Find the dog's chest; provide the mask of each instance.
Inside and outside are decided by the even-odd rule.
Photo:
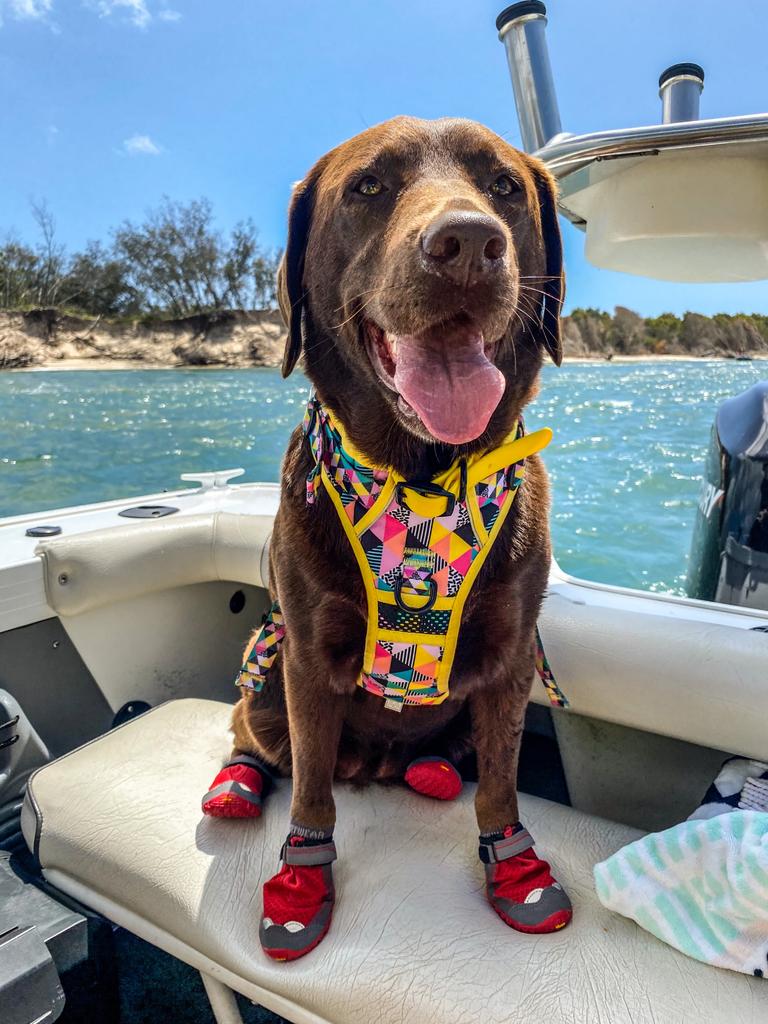
[[[361,566],[326,495],[317,505],[318,544],[323,536],[323,551],[330,556],[330,565],[318,560],[314,576],[323,580],[322,636],[326,637],[329,657],[349,667],[357,682],[361,675],[369,675],[364,689],[386,699],[387,692],[404,693],[413,675],[432,691],[448,634],[451,628],[450,699],[462,700],[475,687],[504,671],[505,663],[513,663],[520,650],[518,600],[513,585],[514,568],[510,560],[508,536],[502,536],[481,566],[460,608],[455,607],[456,599],[480,549],[466,507],[457,507],[451,517],[426,522],[402,516],[398,507],[392,510],[397,527],[384,520],[360,537],[366,563]],[[365,673],[365,654],[373,634],[375,645],[371,672]],[[432,592],[437,591],[436,607],[427,607]],[[503,533],[514,533],[513,515]]]
[[[497,659],[494,624],[505,620],[503,633],[514,643],[512,620],[502,600],[491,613],[491,601],[483,596],[480,583],[505,545],[498,545],[524,477],[526,457],[548,442],[548,430],[526,436],[520,424],[497,450],[458,460],[428,481],[405,480],[394,471],[367,466],[317,399],[311,398],[305,420],[303,453],[311,455],[306,481],[304,508],[296,513],[316,542],[311,559],[315,567],[309,588],[322,612],[324,643],[329,659],[356,665],[358,686],[381,699],[389,711],[402,711],[406,706],[438,706],[450,697],[449,681],[459,696]],[[361,653],[359,647],[360,630],[332,629],[336,603],[342,620],[352,604],[362,613],[365,631]],[[300,477],[295,476],[292,498],[299,500]],[[296,553],[284,547],[284,555],[295,561]]]

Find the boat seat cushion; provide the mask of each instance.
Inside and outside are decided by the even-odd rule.
[[[666,946],[630,922],[602,908],[594,893],[592,866],[639,835],[635,830],[530,796],[521,798],[521,816],[573,899],[575,914],[572,925],[555,935],[529,936],[508,929],[486,903],[477,846],[472,786],[454,803],[433,802],[403,788],[336,788],[339,860],[335,866],[338,899],[331,932],[319,948],[295,964],[273,963],[260,950],[258,935],[262,883],[274,873],[288,820],[290,780],[279,781],[261,820],[205,819],[200,810],[201,797],[229,752],[229,705],[187,698],[165,704],[38,770],[30,781],[22,822],[25,836],[51,884],[142,937],[298,1024],[474,1024],[478,1021],[561,1024],[608,1021],[612,1024],[763,1023],[768,1017],[768,982],[701,965]]]

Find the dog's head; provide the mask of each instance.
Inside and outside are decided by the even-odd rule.
[[[289,330],[282,372],[288,376],[304,348],[306,370],[321,396],[340,416],[355,441],[368,456],[387,461],[386,438],[409,436],[470,450],[495,444],[503,437],[533,392],[544,349],[559,366],[561,359],[559,317],[563,296],[562,254],[553,181],[542,164],[510,146],[491,131],[471,121],[448,119],[432,122],[400,117],[365,131],[324,156],[295,188],[290,208],[288,241],[278,278],[280,305]]]

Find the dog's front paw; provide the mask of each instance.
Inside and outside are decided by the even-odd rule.
[[[519,823],[491,836],[481,836],[480,855],[485,865],[487,895],[492,907],[506,924],[518,931],[537,934],[557,931],[566,926],[572,918],[572,908],[570,900],[563,888],[552,876],[549,864],[537,856],[533,848],[533,838]]]
[[[279,872],[265,883],[263,893],[264,912],[259,931],[260,942],[265,953],[273,959],[280,961],[294,960],[308,953],[320,943],[330,927],[335,898],[331,863],[337,858],[333,840],[316,842],[290,834],[282,852],[283,863]]]

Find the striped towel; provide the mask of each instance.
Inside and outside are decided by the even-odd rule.
[[[660,833],[649,834],[617,852],[594,869],[598,897],[605,907],[632,919],[655,936],[699,961],[760,977],[768,977],[768,812],[738,810],[704,820],[689,820]]]

